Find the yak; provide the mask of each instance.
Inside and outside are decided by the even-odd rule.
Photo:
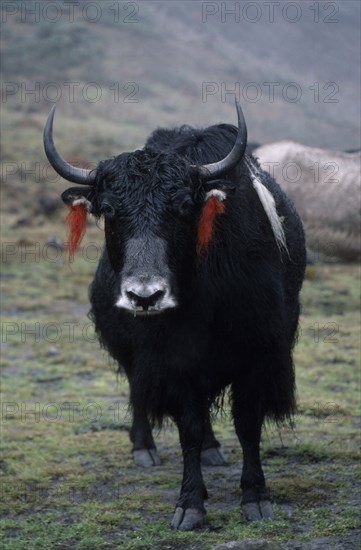
[[[222,464],[223,458],[211,427],[210,413],[228,392],[235,429],[243,451],[243,466],[240,483],[242,494],[241,504],[246,520],[272,519],[272,506],[260,459],[260,440],[263,423],[267,419],[279,422],[290,420],[295,410],[295,378],[292,354],[297,332],[299,313],[299,295],[305,270],[305,245],[302,224],[292,203],[273,179],[246,150],[247,130],[241,106],[237,101],[238,127],[222,123],[200,130],[187,125],[172,129],[157,129],[150,136],[143,149],[124,153],[99,163],[92,171],[69,165],[57,151],[53,139],[54,106],[49,115],[44,131],[44,148],[50,163],[64,179],[81,185],[63,191],[62,198],[69,209],[70,236],[68,246],[72,255],[84,233],[87,213],[104,218],[105,246],[90,290],[91,314],[101,343],[126,373],[130,387],[130,402],[133,418],[130,434],[135,462],[144,466],[160,464],[151,429],[166,417],[173,419],[178,429],[183,458],[183,478],[171,525],[174,529],[189,530],[202,526],[206,512],[204,505],[207,492],[202,476],[201,463]]]
[[[294,203],[303,223],[310,259],[332,261],[337,259],[343,261],[358,261],[361,256],[360,225],[360,179],[361,157],[360,150],[342,152],[312,147],[290,141],[282,141],[258,147],[252,152],[265,170],[270,172]]]

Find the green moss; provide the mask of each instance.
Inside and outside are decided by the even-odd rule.
[[[344,535],[353,529],[360,528],[361,526],[360,514],[356,507],[346,506],[341,511],[336,504],[334,507],[322,507],[304,511],[304,517],[312,521],[315,532],[319,531],[323,536]]]
[[[312,265],[308,265],[306,266],[305,277],[306,279],[311,281],[317,279],[318,275],[317,274],[317,269]]]
[[[272,495],[276,502],[283,503],[283,502],[292,503],[298,502],[299,504],[312,505],[329,499],[332,493],[332,484],[329,482],[313,479],[315,478],[303,475],[299,475],[289,472],[284,472],[281,477],[269,481],[269,485]]]

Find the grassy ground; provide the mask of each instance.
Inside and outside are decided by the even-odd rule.
[[[25,229],[12,230],[16,216],[7,215],[4,220],[2,256],[3,261],[2,374],[2,422],[1,499],[3,547],[9,550],[63,548],[208,549],[219,543],[242,538],[262,538],[279,543],[281,548],[284,541],[306,541],[318,537],[335,537],[339,540],[354,533],[358,524],[357,503],[359,411],[358,380],[359,350],[358,267],[329,264],[312,268],[304,286],[300,339],[295,354],[298,384],[299,412],[295,419],[295,428],[280,431],[269,425],[264,431],[262,453],[265,472],[275,504],[275,521],[247,524],[239,511],[239,486],[241,453],[228,417],[216,421],[216,431],[228,458],[228,466],[203,469],[209,495],[206,524],[202,530],[191,533],[172,532],[169,523],[179,488],[182,468],[179,444],[174,426],[170,424],[156,438],[163,466],[143,471],[132,464],[128,434],[130,419],[127,409],[128,386],[124,379],[116,376],[114,365],[99,348],[86,315],[88,309],[87,288],[96,265],[96,248],[85,246],[70,269],[64,256],[53,261],[57,251],[45,245],[49,234],[63,236],[59,228],[40,218]],[[85,243],[101,243],[101,232],[93,225],[89,229]]]

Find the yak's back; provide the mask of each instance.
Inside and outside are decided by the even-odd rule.
[[[187,125],[172,129],[158,129],[154,131],[148,139],[145,145],[148,149],[165,152],[173,152],[187,159],[191,162],[197,164],[203,164],[218,161],[225,157],[229,153],[233,146],[237,135],[237,127],[227,124],[219,124],[203,129],[197,129]]]

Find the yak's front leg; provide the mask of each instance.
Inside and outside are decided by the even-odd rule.
[[[273,514],[269,493],[266,487],[260,457],[260,440],[263,421],[263,416],[258,409],[255,402],[246,406],[238,396],[236,388],[233,388],[233,415],[236,432],[242,447],[243,453],[243,467],[241,479],[241,486],[242,492],[241,505],[246,519],[250,520],[273,519]]]
[[[183,477],[180,495],[177,501],[174,516],[171,525],[174,529],[185,530],[190,530],[202,526],[206,511],[203,504],[203,500],[207,497],[207,492],[202,477],[200,457],[204,435],[205,421],[205,412],[199,410],[193,411],[193,415],[189,409],[179,415],[175,415],[175,420],[178,426],[183,456]]]

